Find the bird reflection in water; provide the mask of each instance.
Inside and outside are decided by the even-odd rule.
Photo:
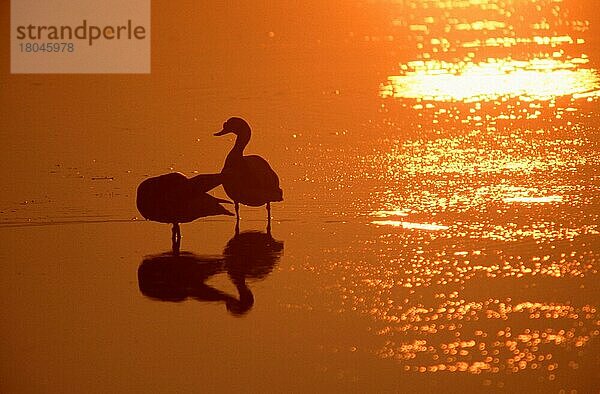
[[[270,274],[279,260],[283,250],[283,242],[276,240],[268,233],[253,231],[237,233],[225,246],[222,257],[214,256],[201,256],[187,252],[170,252],[145,258],[138,269],[138,282],[141,293],[147,297],[157,300],[175,302],[180,302],[190,299],[203,302],[224,302],[228,311],[235,316],[241,316],[247,313],[254,305],[254,297],[248,285],[248,281],[262,280]],[[226,273],[238,292],[238,297],[234,296],[210,286],[205,283],[211,276]]]

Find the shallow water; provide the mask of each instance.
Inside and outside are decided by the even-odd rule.
[[[153,3],[153,72],[150,76],[9,75],[5,65],[1,76],[0,141],[6,152],[0,175],[5,190],[0,200],[0,238],[2,392],[230,392],[234,391],[479,392],[598,392],[598,319],[599,202],[598,23],[591,3],[568,1],[404,1],[242,5],[236,8],[182,2],[178,10]],[[204,219],[182,226],[182,259],[171,258],[169,226],[143,221],[135,209],[135,188],[145,177],[172,171],[192,174],[219,171],[233,139],[211,136],[231,114],[247,118],[255,131],[248,151],[266,157],[280,176],[285,202],[273,205],[272,239],[266,236],[265,209],[242,207],[241,236],[235,237],[231,218]],[[0,16],[8,21],[5,5]],[[225,198],[220,187],[213,194]]]

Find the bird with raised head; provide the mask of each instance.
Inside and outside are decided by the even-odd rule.
[[[220,136],[231,133],[236,135],[235,144],[227,156],[221,173],[223,177],[223,187],[228,197],[234,201],[237,220],[239,224],[239,204],[256,207],[266,205],[268,220],[268,225],[270,229],[271,211],[270,202],[283,201],[283,193],[279,185],[279,178],[266,160],[256,155],[250,155],[244,156],[244,150],[251,139],[251,129],[249,125],[243,118],[233,117],[224,122],[222,130],[213,135]]]

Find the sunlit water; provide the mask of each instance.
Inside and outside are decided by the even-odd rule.
[[[415,1],[364,2],[347,12],[362,22],[353,29],[341,22],[307,37],[280,26],[264,26],[264,34],[218,52],[218,42],[206,48],[217,57],[202,71],[185,71],[185,61],[170,58],[170,66],[154,65],[155,86],[140,80],[128,82],[133,93],[120,91],[116,98],[97,78],[95,98],[111,115],[69,99],[69,106],[81,105],[82,120],[70,120],[55,103],[48,108],[45,123],[8,114],[11,129],[26,124],[38,133],[19,142],[3,136],[15,153],[12,172],[2,172],[10,188],[2,199],[3,267],[4,363],[11,363],[8,388],[28,387],[26,375],[14,372],[22,367],[34,378],[31,387],[60,392],[71,378],[76,388],[94,381],[95,373],[81,364],[93,361],[99,365],[98,391],[140,389],[230,391],[330,390],[381,391],[497,390],[511,392],[594,392],[598,390],[598,262],[600,257],[598,119],[599,81],[596,27],[572,2],[515,0]],[[285,201],[274,206],[273,241],[255,240],[253,249],[234,249],[233,221],[217,218],[182,226],[187,260],[168,270],[169,229],[141,221],[133,203],[135,185],[147,176],[175,170],[187,173],[218,171],[232,141],[210,136],[232,112],[247,117],[256,129],[249,150],[268,159],[281,177]],[[57,85],[77,86],[84,81],[46,78],[10,81],[9,92],[24,84],[47,94]],[[264,230],[264,210],[243,208],[242,230]],[[249,63],[251,54],[261,60],[245,66],[227,57],[231,49]],[[23,166],[18,155],[42,158]],[[55,357],[64,376],[46,365]],[[198,278],[197,282],[181,281],[180,275]],[[45,306],[36,291],[52,302]]]

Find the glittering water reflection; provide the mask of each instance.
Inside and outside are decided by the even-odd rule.
[[[507,197],[503,199],[504,202],[527,203],[543,203],[562,202],[563,200],[562,196],[558,196],[554,196],[538,197]]]
[[[343,191],[352,190],[353,206],[366,217],[376,239],[359,237],[353,245],[328,250],[328,270],[335,274],[343,312],[358,313],[372,320],[369,329],[379,341],[372,352],[381,359],[397,361],[404,371],[421,373],[460,372],[471,374],[501,374],[530,373],[546,383],[569,375],[591,360],[586,351],[599,335],[600,319],[597,310],[597,278],[600,255],[600,203],[598,184],[600,163],[597,114],[600,80],[588,42],[589,22],[569,18],[562,1],[497,1],[493,0],[431,1],[400,0],[391,2],[401,16],[392,19],[396,36],[405,35],[415,51],[400,61],[399,70],[380,85],[382,121],[368,124],[356,173],[344,166],[328,179]]]
[[[597,274],[598,237],[573,237],[570,241],[537,243],[523,240],[510,247],[497,240],[484,240],[471,234],[460,236],[453,234],[454,243],[439,243],[440,238],[400,234],[383,235],[373,247],[379,251],[377,263],[373,265],[365,253],[363,263],[337,262],[331,268],[346,273],[338,286],[343,295],[345,309],[358,311],[371,317],[373,330],[383,343],[375,352],[381,358],[400,361],[407,371],[434,372],[438,371],[512,373],[524,370],[538,370],[548,380],[559,367],[568,368],[576,362],[571,354],[569,366],[565,365],[563,357],[576,349],[584,347],[599,334],[600,322],[596,306],[590,302],[597,291],[593,276]],[[398,244],[403,246],[401,250],[396,249],[396,257],[390,259],[388,249]],[[555,287],[558,278],[562,286]]]
[[[393,22],[399,33],[409,34],[416,44],[418,51],[416,57],[400,63],[399,73],[389,76],[387,81],[381,85],[380,95],[385,98],[407,98],[440,101],[486,101],[509,97],[520,97],[526,99],[549,100],[559,96],[579,94],[597,96],[600,88],[598,71],[588,65],[590,61],[583,46],[587,42],[582,35],[589,29],[589,21],[566,19],[569,15],[561,1],[504,1],[488,0],[447,2],[430,0],[426,1],[394,1],[399,13],[410,13],[406,18],[397,18]]]
[[[597,71],[590,69],[577,69],[577,65],[587,63],[587,59],[583,57],[566,61],[538,58],[526,61],[519,61],[508,59],[492,59],[477,63],[467,62],[451,63],[439,61],[414,61],[402,66],[405,74],[388,77],[388,83],[383,85],[380,93],[382,97],[397,97],[442,101],[464,100],[468,101],[493,100],[503,97],[524,97],[542,100],[549,100],[558,96],[587,93],[597,95],[600,84]]]
[[[401,227],[407,229],[415,229],[435,231],[438,230],[445,230],[449,228],[448,226],[434,224],[422,223],[417,223],[401,221],[391,220],[377,220],[372,222],[373,224],[380,225],[390,225],[396,227]]]

